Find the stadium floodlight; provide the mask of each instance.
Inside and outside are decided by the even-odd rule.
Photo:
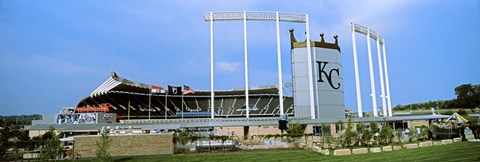
[[[353,23],[351,23],[352,36],[353,52],[354,57],[355,79],[356,83],[357,103],[358,113],[359,117],[363,117],[362,103],[361,96],[359,75],[357,54],[355,33],[359,33],[367,36],[367,43],[369,67],[371,87],[371,92],[373,112],[375,117],[379,116],[378,115],[377,111],[376,94],[374,78],[372,59],[370,39],[376,40],[377,46],[377,52],[378,64],[380,79],[381,89],[382,107],[384,116],[392,116],[391,98],[390,94],[389,83],[388,71],[386,59],[386,55],[384,38],[380,36],[377,32],[367,27]],[[380,46],[383,46],[383,66],[382,63],[382,57],[380,49]],[[387,103],[388,105],[388,113],[387,110]],[[386,95],[385,92],[385,86],[386,88]]]
[[[207,12],[204,16],[204,20],[210,22],[210,58],[211,67],[210,65],[211,81],[211,118],[214,118],[214,89],[213,54],[213,21],[243,21],[244,33],[244,44],[245,66],[245,77],[246,113],[246,117],[249,118],[248,83],[248,65],[247,38],[247,34],[246,21],[276,21],[277,51],[278,79],[278,88],[280,112],[281,115],[284,114],[283,97],[283,88],[282,77],[281,58],[280,41],[279,26],[279,22],[305,23],[306,27],[307,47],[308,59],[311,60],[310,38],[309,29],[308,14],[296,13],[276,12],[254,11],[237,11],[233,12]],[[312,76],[312,68],[310,60],[308,63],[309,80],[310,94],[310,107],[313,120],[315,118],[314,113],[314,100]]]

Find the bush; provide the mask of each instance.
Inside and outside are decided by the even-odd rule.
[[[378,140],[379,136],[378,137],[379,133],[379,129],[377,123],[373,121],[372,120],[369,124],[370,127],[370,131],[372,135],[374,142],[373,140],[373,144],[374,144],[378,143],[379,139]]]
[[[342,145],[346,147],[350,147],[352,143],[354,137],[356,136],[356,132],[353,132],[352,129],[352,125],[351,118],[349,118],[347,124],[347,126],[345,130],[341,136],[343,140],[342,141]]]
[[[401,144],[402,142],[402,138],[403,134],[401,129],[397,129],[395,132],[395,136],[396,138],[397,144]]]
[[[420,140],[424,141],[428,139],[428,127],[424,126],[421,126],[420,128],[420,132],[418,136]]]
[[[418,140],[417,137],[417,132],[416,134],[415,130],[411,130],[408,132],[409,142],[416,142]]]
[[[391,143],[392,139],[393,139],[394,135],[392,130],[386,121],[384,121],[381,129],[379,134],[380,144],[387,145],[390,143]]]
[[[52,126],[50,126],[50,128],[48,132],[43,135],[42,134],[42,138],[46,139],[42,145],[40,157],[44,161],[52,159],[56,159],[56,156],[60,154],[62,150],[62,148],[61,143],[59,138],[55,133],[55,128]]]
[[[111,161],[111,156],[108,150],[109,150],[111,142],[111,139],[109,139],[109,135],[110,129],[106,128],[103,128],[101,132],[101,136],[100,141],[96,141],[97,150],[96,151],[96,155],[99,160],[103,162],[107,161]]]

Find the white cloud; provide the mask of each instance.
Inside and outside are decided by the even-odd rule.
[[[232,72],[237,70],[240,65],[240,63],[236,62],[219,61],[218,63],[217,61],[217,66],[219,70],[228,72]]]

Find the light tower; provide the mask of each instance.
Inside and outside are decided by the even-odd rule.
[[[384,38],[382,37],[376,32],[370,28],[353,23],[351,23],[352,39],[354,60],[355,76],[356,85],[357,103],[358,113],[359,117],[363,117],[363,110],[362,105],[359,74],[358,65],[358,61],[356,43],[355,33],[359,33],[365,35],[367,39],[367,44],[369,65],[370,81],[372,102],[372,106],[373,112],[375,117],[378,117],[377,110],[376,93],[373,68],[371,49],[370,38],[377,42],[377,53],[378,63],[381,91],[382,107],[384,116],[392,116],[391,98],[389,84],[389,79],[388,72],[386,55]],[[381,53],[380,46],[382,46],[383,50],[383,62]]]

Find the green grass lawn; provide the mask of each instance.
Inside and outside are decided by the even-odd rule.
[[[167,156],[149,156],[125,158],[116,158],[115,161],[139,161],[143,162],[156,161],[177,161],[182,162],[205,161],[213,162],[214,161],[229,161],[233,162],[242,161],[256,162],[265,161],[274,161],[278,162],[283,161],[297,162],[310,161],[346,161],[350,162],[355,161],[399,161],[406,162],[427,161],[469,161],[480,161],[480,143],[462,142],[452,144],[413,149],[403,149],[399,151],[375,153],[371,153],[362,155],[338,156],[327,156],[308,150],[292,150],[270,151],[258,151],[219,153],[213,153],[183,154]]]

